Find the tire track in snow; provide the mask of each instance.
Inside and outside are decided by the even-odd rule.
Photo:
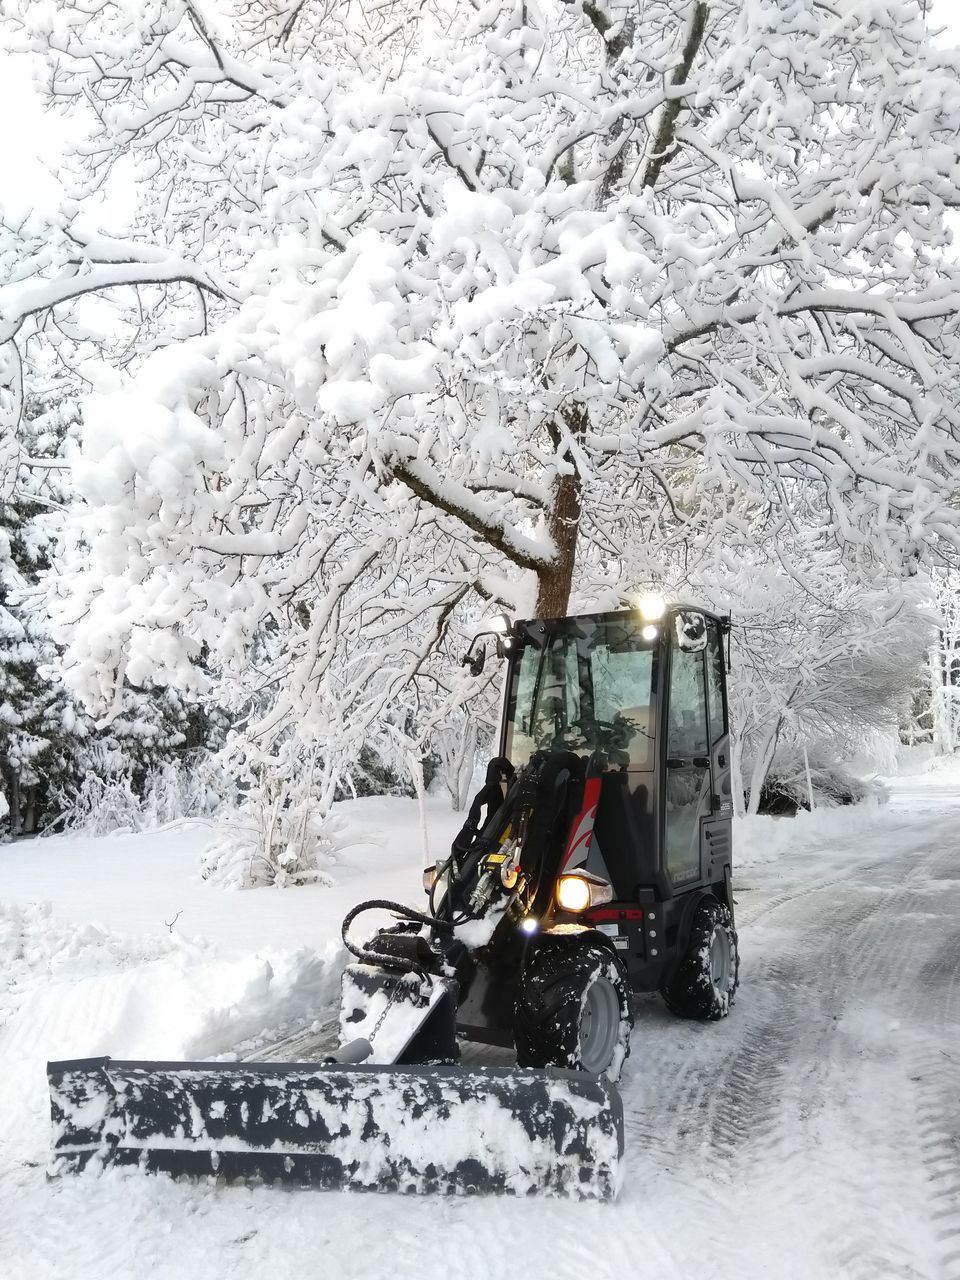
[[[928,1021],[938,1022],[930,995],[930,985],[940,979],[947,1004],[955,1001],[960,945],[956,937],[942,948],[937,927],[929,928],[931,902],[928,884],[955,855],[939,850],[917,862],[909,850],[898,884],[895,867],[886,864],[884,878],[897,887],[867,887],[872,897],[841,911],[829,911],[824,969],[827,988],[824,1008],[839,1035],[824,1034],[832,1023],[821,1024],[814,1049],[820,1066],[807,1083],[818,1087],[834,1127],[849,1125],[849,1142],[829,1173],[837,1180],[833,1193],[850,1208],[849,1222],[833,1244],[833,1256],[843,1275],[871,1280],[888,1274],[903,1277],[940,1274],[935,1260],[936,1244],[946,1241],[951,1247],[943,1280],[956,1280],[958,1257],[952,1249],[959,1236],[958,1122],[944,1120],[957,1114],[955,1071],[951,1103],[945,1084],[943,1055],[930,1064]],[[933,1247],[930,1257],[918,1256],[897,1225],[903,1221],[928,1224]],[[925,1082],[924,1096],[914,1119],[910,1105],[912,1080]],[[890,1099],[886,1114],[879,1116],[870,1096]],[[932,1209],[922,1170],[935,1178]],[[903,1009],[907,1029],[888,1018]],[[920,963],[931,946],[940,948],[932,962]],[[918,1162],[903,1158],[919,1143]],[[824,1134],[824,1150],[829,1150],[831,1134]]]
[[[648,1015],[650,1022],[664,1022],[678,1040],[683,1060],[677,1075],[667,1084],[665,1108],[642,1119],[628,1118],[641,1141],[659,1140],[673,1159],[716,1156],[727,1163],[747,1147],[757,1156],[770,1141],[776,1145],[785,1076],[795,1062],[798,1042],[809,1033],[804,1029],[823,1003],[823,992],[810,982],[811,949],[801,934],[787,950],[782,947],[769,959],[751,963],[748,929],[741,991],[729,1020],[715,1024],[678,1023],[668,1014]],[[849,909],[843,921],[845,927],[877,910],[880,903],[866,902]],[[663,1028],[651,1026],[651,1040],[665,1033]],[[797,906],[796,900],[784,897],[779,907]],[[636,1040],[643,1027],[639,1023],[634,1035],[634,1054],[637,1058]],[[815,888],[802,895],[804,902]]]
[[[924,995],[924,1024],[920,1030],[927,1044],[917,1054],[911,1070],[911,1079],[916,1085],[915,1115],[922,1163],[928,1180],[934,1233],[941,1253],[942,1280],[960,1280],[960,930],[954,928],[942,946],[936,946],[933,954],[919,970],[918,984]],[[960,905],[960,894],[952,892],[948,899]],[[937,879],[948,879],[941,871]]]
[[[871,875],[881,882],[912,871],[916,862],[921,868],[924,860],[930,857],[932,844],[950,849],[957,832],[957,814],[938,814],[925,827],[922,834],[916,832],[916,823],[901,815],[892,823],[888,820],[845,837],[842,863],[833,873],[810,882],[798,877],[781,892],[755,905],[748,900],[737,904],[738,923],[745,928],[766,921],[768,917],[784,908],[802,907],[808,898],[830,889],[842,890],[853,885],[862,885],[864,876]],[[903,837],[894,857],[878,855],[878,846],[889,846],[892,838]],[[738,874],[735,866],[735,894],[749,891],[737,886]],[[802,863],[805,851],[802,846],[795,855],[798,863]],[[956,857],[951,863],[948,858],[945,864],[956,869]],[[744,874],[750,876],[749,865]]]
[[[824,1052],[811,1052],[810,1027],[819,1027],[819,1035],[833,1036],[833,1022],[840,1017],[844,979],[842,971],[847,955],[838,938],[852,936],[890,908],[887,896],[876,896],[835,909],[827,918],[817,911],[817,919],[827,923],[823,938],[812,936],[806,918],[809,895],[804,895],[801,918],[796,925],[797,937],[791,945],[749,974],[745,998],[761,1005],[760,1020],[745,1030],[739,1047],[728,1061],[719,1063],[717,1076],[709,1083],[704,1110],[712,1120],[708,1141],[715,1153],[733,1157],[749,1142],[755,1153],[771,1142],[786,1156],[780,1114],[785,1097],[802,1086],[805,1091],[803,1112],[806,1120],[817,1102],[813,1091],[822,1085]],[[864,970],[873,964],[871,955],[862,949]]]
[[[669,1080],[650,1074],[657,1050],[637,1055],[648,1097],[666,1091],[667,1102],[638,1115],[629,1097],[627,1126],[631,1148],[641,1142],[658,1160],[690,1170],[690,1183],[706,1161],[715,1180],[729,1189],[712,1214],[709,1201],[697,1206],[698,1220],[713,1240],[731,1231],[730,1202],[744,1186],[758,1185],[765,1205],[787,1206],[786,1230],[805,1223],[799,1240],[811,1275],[818,1259],[829,1276],[868,1280],[888,1275],[906,1278],[932,1276],[932,1258],[918,1257],[901,1237],[891,1206],[921,1220],[925,1202],[919,1178],[903,1180],[902,1154],[915,1140],[909,1115],[884,1117],[880,1145],[874,1141],[877,1117],[869,1101],[859,1096],[864,1072],[870,1077],[883,1046],[863,1042],[856,1019],[873,1018],[897,992],[912,1000],[923,936],[919,929],[897,927],[905,902],[922,910],[925,898],[910,896],[907,885],[927,878],[936,865],[922,850],[911,849],[893,866],[884,863],[886,884],[821,883],[775,905],[778,943],[761,948],[771,959],[750,965],[750,934],[764,935],[774,927],[768,912],[746,931],[744,985],[730,1020],[710,1027],[674,1026],[682,1064]],[[891,1097],[896,1097],[904,1064],[897,1061],[890,1072]],[[664,1035],[652,1010],[637,1026]],[[838,1228],[835,1203],[847,1205],[843,1230]]]
[[[911,888],[929,874],[929,859],[917,861],[915,849],[909,849],[896,867],[884,862],[876,883],[851,888],[861,900],[835,906],[817,915],[822,922],[822,962],[812,976],[821,978],[821,1007],[804,1050],[811,1065],[806,1077],[798,1071],[793,1079],[794,1123],[784,1125],[785,1132],[800,1135],[812,1109],[820,1115],[800,1155],[817,1172],[813,1179],[801,1166],[796,1145],[791,1152],[789,1185],[806,1172],[807,1196],[821,1211],[810,1214],[809,1229],[823,1255],[831,1257],[840,1274],[853,1280],[876,1280],[877,1276],[920,1277],[933,1274],[930,1257],[920,1256],[900,1229],[901,1213],[908,1221],[923,1222],[926,1216],[925,1194],[917,1166],[902,1159],[916,1140],[909,1109],[892,1102],[906,1093],[909,1055],[899,1043],[891,1053],[889,1018],[897,1002],[912,1000],[925,935],[918,928],[901,927],[905,906],[923,906],[923,897],[913,898]],[[833,1203],[847,1206],[843,1229],[838,1232]],[[889,1098],[892,1104],[880,1115],[874,1099]]]
[[[855,1224],[844,1238],[837,1236],[829,1202],[840,1190],[835,1181],[845,1175],[840,1161],[829,1162],[832,1099],[837,1087],[835,1065],[837,1028],[842,1016],[847,982],[843,970],[848,953],[841,940],[859,937],[890,911],[889,894],[874,894],[824,910],[810,895],[804,895],[796,915],[794,942],[754,977],[754,985],[762,984],[773,1011],[747,1040],[735,1058],[718,1094],[711,1144],[714,1151],[725,1153],[732,1186],[761,1182],[764,1199],[777,1206],[810,1206],[804,1222],[805,1250],[809,1260],[822,1259],[831,1274],[875,1279],[881,1273],[870,1254],[878,1236],[874,1225],[861,1230]],[[888,1265],[895,1262],[897,1276],[913,1276],[909,1256],[885,1242],[882,1250]],[[864,1195],[856,1177],[844,1180],[841,1199],[854,1206]],[[872,968],[873,960],[861,947],[863,972]],[[851,1215],[857,1225],[867,1216],[862,1211]]]
[[[625,1093],[627,1145],[630,1154],[629,1187],[639,1182],[643,1192],[667,1179],[668,1192],[651,1218],[658,1229],[658,1244],[670,1251],[680,1275],[705,1275],[704,1239],[710,1241],[709,1262],[719,1277],[742,1273],[737,1182],[743,1178],[739,1163],[742,1152],[764,1165],[768,1181],[790,1178],[776,1154],[780,1113],[781,1064],[790,1060],[800,1027],[791,1015],[792,1004],[781,999],[778,990],[802,992],[800,964],[785,956],[745,976],[751,994],[737,1003],[730,1018],[712,1025],[678,1022],[656,999],[641,1009],[634,1035],[633,1064]],[[792,1275],[769,1258],[770,1274]],[[693,1220],[698,1226],[691,1239],[689,1225]]]

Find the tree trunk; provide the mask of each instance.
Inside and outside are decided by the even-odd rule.
[[[34,835],[36,830],[36,809],[37,789],[35,785],[26,789],[26,803],[25,807],[21,805],[23,812],[21,820],[21,835]]]
[[[567,451],[565,455],[573,470],[557,477],[553,486],[553,501],[548,520],[548,531],[556,547],[556,557],[550,564],[538,572],[538,588],[536,608],[536,618],[553,618],[566,616],[568,610],[576,558],[578,535],[582,506],[582,481],[574,460]],[[587,424],[587,411],[578,405],[564,413],[566,426],[575,439],[582,440]],[[559,448],[562,441],[561,430],[553,426],[550,431],[553,442]]]
[[[743,781],[742,764],[742,746],[738,736],[731,734],[730,748],[731,789],[735,816],[742,819],[746,813],[746,794]]]
[[[757,752],[751,773],[749,798],[746,811],[747,815],[753,816],[758,813],[762,789],[775,755],[783,722],[782,714],[765,737]]]
[[[9,815],[10,831],[11,836],[17,836],[21,833],[20,792],[19,777],[14,773],[10,773]]]

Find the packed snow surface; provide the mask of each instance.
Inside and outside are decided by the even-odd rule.
[[[150,836],[32,841],[0,847],[0,1057],[5,1069],[0,1101],[0,1248],[4,1275],[22,1280],[241,1277],[300,1280],[307,1275],[479,1280],[509,1274],[529,1277],[828,1280],[892,1277],[955,1280],[960,1269],[960,780],[944,772],[897,780],[889,807],[745,822],[738,835],[737,911],[743,957],[741,990],[730,1018],[713,1026],[679,1022],[653,997],[641,999],[623,1086],[628,1156],[623,1192],[613,1205],[343,1194],[181,1184],[124,1170],[48,1183],[47,1059],[108,1053],[118,1057],[225,1057],[334,1014],[340,963],[339,918],[352,903],[373,895],[421,901],[416,805],[401,801],[363,801],[348,807],[356,842],[341,854],[333,888],[224,892],[200,881],[198,852],[211,832],[184,826]],[[440,849],[460,824],[439,806],[431,812],[430,843]]]

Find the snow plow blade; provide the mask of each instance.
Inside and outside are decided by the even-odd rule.
[[[302,1063],[161,1063],[96,1058],[48,1064],[53,1130],[52,1175],[125,1164],[178,1176],[289,1183],[330,1189],[379,1190],[444,1194],[491,1193],[607,1199],[618,1193],[624,1140],[622,1106],[617,1089],[598,1077],[559,1069],[412,1067]]]

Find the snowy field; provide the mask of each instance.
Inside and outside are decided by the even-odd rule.
[[[182,825],[157,834],[89,840],[61,837],[0,847],[0,1058],[4,1070],[0,1102],[0,1274],[16,1279],[252,1277],[462,1278],[523,1277],[853,1280],[892,1277],[955,1280],[960,1266],[960,779],[941,773],[897,780],[890,806],[743,824],[738,847],[737,902],[743,957],[741,994],[730,1019],[713,1027],[679,1023],[653,997],[641,1000],[624,1082],[628,1163],[624,1192],[613,1206],[477,1199],[456,1201],[183,1185],[126,1171],[47,1184],[44,1174],[48,1129],[44,1068],[46,1059],[107,1053],[122,1057],[218,1056],[325,1018],[336,992],[340,918],[352,903],[373,894],[418,901],[421,852],[414,804],[370,799],[341,807],[353,830],[329,888],[224,892],[200,881],[198,853],[211,831]],[[433,848],[447,844],[458,820],[439,805],[429,815]]]

